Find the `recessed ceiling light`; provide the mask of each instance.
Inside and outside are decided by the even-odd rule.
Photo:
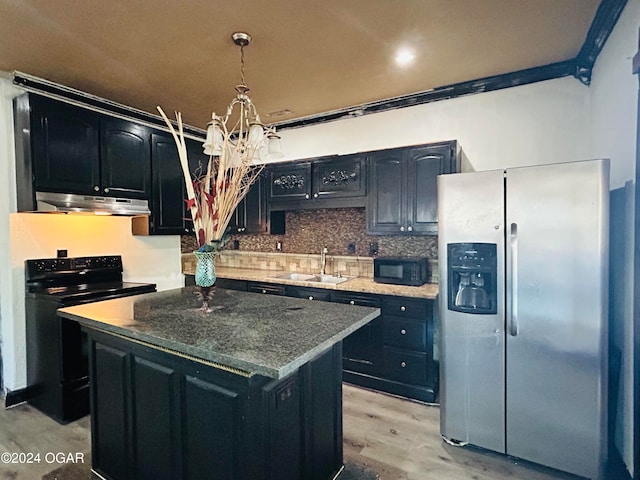
[[[415,54],[414,50],[408,47],[400,47],[396,52],[394,59],[398,66],[405,67],[413,63],[415,59]]]

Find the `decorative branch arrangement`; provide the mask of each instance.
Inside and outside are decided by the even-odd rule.
[[[226,241],[225,233],[236,208],[247,193],[250,187],[262,170],[265,165],[253,163],[261,144],[247,141],[247,135],[239,134],[236,141],[232,136],[236,129],[242,130],[245,121],[241,117],[231,130],[227,129],[226,122],[218,122],[222,132],[221,150],[219,155],[211,155],[207,167],[206,173],[192,176],[189,167],[181,113],[176,111],[177,131],[160,106],[158,110],[165,121],[176,143],[181,164],[187,195],[187,205],[194,223],[196,238],[200,251],[217,251],[223,248]]]

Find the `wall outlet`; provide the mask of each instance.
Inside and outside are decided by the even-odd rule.
[[[356,250],[356,246],[355,242],[349,242],[347,248],[347,253],[350,254],[355,254]]]
[[[68,253],[67,249],[58,249],[57,252],[57,258],[63,258],[67,257]]]

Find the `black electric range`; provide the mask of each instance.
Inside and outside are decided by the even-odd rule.
[[[89,413],[88,342],[78,323],[57,316],[57,308],[157,291],[155,284],[127,282],[122,281],[123,269],[121,255],[71,258],[54,258],[25,260],[26,294],[27,379],[29,403],[61,423],[72,421]]]

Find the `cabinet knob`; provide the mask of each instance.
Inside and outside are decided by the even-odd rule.
[[[107,193],[109,193],[110,189],[108,188],[104,188],[104,192]]]
[[[94,191],[98,192],[100,190],[99,186],[96,185],[93,187]]]
[[[407,331],[406,333],[406,329],[401,329],[401,332],[400,330],[401,335],[406,335]]]
[[[315,298],[313,296],[309,296],[308,298],[309,300],[313,300]]]
[[[405,227],[403,226],[401,226],[400,229],[401,232],[404,232],[405,231]]]
[[[410,232],[413,231],[413,227],[412,226],[408,226],[407,230]]]
[[[407,364],[405,363],[407,362],[402,361],[404,362],[400,362],[402,363],[400,364],[402,368],[405,368]]]
[[[405,306],[401,306],[400,309],[402,312],[406,311],[406,307]]]
[[[268,293],[266,291],[266,289],[262,289],[262,293],[264,294]]]
[[[318,193],[314,193],[314,198],[318,198],[319,194],[318,196]]]
[[[309,194],[305,194],[305,199],[309,199],[310,198]]]
[[[351,304],[349,305],[355,305],[355,301],[353,300],[352,299],[349,303]]]

